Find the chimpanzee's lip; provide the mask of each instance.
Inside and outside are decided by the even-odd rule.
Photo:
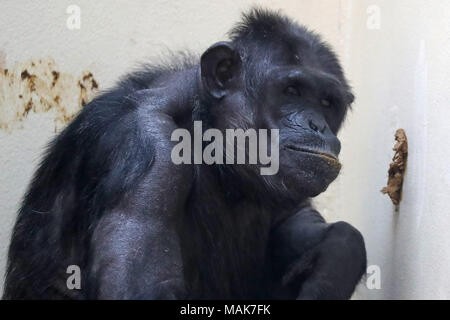
[[[285,148],[300,152],[305,153],[316,155],[317,155],[330,161],[337,162],[339,163],[339,160],[337,156],[331,153],[329,153],[317,150],[309,149],[304,147],[300,147],[291,145],[289,145]]]

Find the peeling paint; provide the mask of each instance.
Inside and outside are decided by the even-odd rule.
[[[55,131],[61,130],[70,120],[72,120],[82,107],[88,103],[93,98],[99,87],[91,72],[85,71],[78,77],[74,77],[73,75],[61,72],[53,59],[47,58],[18,63],[13,68],[9,69],[0,67],[0,128],[9,131],[22,127],[22,122],[30,112],[40,113],[52,111],[55,112]]]

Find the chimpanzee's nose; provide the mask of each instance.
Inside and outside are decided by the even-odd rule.
[[[313,131],[317,132],[324,133],[324,130],[325,132],[327,126],[325,122],[318,124],[315,123],[318,121],[310,120],[309,121],[309,126]]]
[[[337,156],[339,155],[341,149],[341,145],[339,140],[331,130],[328,125],[324,117],[320,115],[314,113],[310,113],[305,120],[305,124],[307,123],[310,129],[323,139],[325,151],[330,152]]]

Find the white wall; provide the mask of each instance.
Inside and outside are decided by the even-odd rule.
[[[357,291],[356,298],[450,298],[450,276],[445,273],[450,266],[450,237],[446,236],[450,221],[447,215],[448,188],[450,181],[446,160],[450,155],[447,101],[449,101],[450,2],[445,0],[377,0],[225,1],[109,1],[11,1],[0,2],[0,68],[14,70],[39,59],[52,60],[68,82],[76,83],[84,71],[91,71],[102,89],[111,86],[118,77],[141,61],[163,54],[169,49],[175,50],[187,48],[199,53],[214,42],[223,39],[227,30],[239,17],[239,13],[253,3],[280,9],[299,21],[320,32],[339,52],[358,99],[340,135],[343,142],[342,160],[344,167],[341,176],[316,203],[330,220],[346,220],[358,227],[366,238],[370,264],[380,265],[382,275],[382,290],[369,290],[362,285]],[[0,76],[0,126],[3,118],[14,124],[0,130],[0,275],[4,272],[5,257],[10,231],[20,199],[40,156],[42,148],[55,131],[54,118],[77,108],[76,100],[45,112],[45,107],[21,116],[24,104],[15,96],[24,90],[18,79],[12,90]],[[393,134],[398,127],[404,127],[409,138],[410,154],[403,199],[399,212],[395,213],[389,199],[378,191],[386,184],[388,165],[392,156]],[[81,30],[69,30],[66,26],[68,4],[77,4],[81,9]],[[367,7],[375,4],[381,12],[380,30],[367,29]],[[66,92],[68,97],[80,95],[76,87],[68,83]]]
[[[357,296],[365,298],[421,299],[425,298],[450,299],[450,238],[448,234],[450,219],[448,212],[450,173],[447,159],[450,154],[449,106],[450,92],[450,1],[441,0],[424,1],[418,0],[387,0],[383,1],[349,1],[349,18],[346,22],[348,34],[344,54],[349,77],[353,82],[358,101],[341,136],[345,146],[342,156],[344,168],[341,178],[324,198],[323,206],[328,209],[333,218],[351,221],[360,228],[366,239],[370,264],[380,265],[382,275],[382,291],[359,289]],[[398,213],[395,213],[389,199],[378,192],[386,182],[386,172],[392,155],[393,135],[397,128],[404,128],[409,138],[409,159],[404,189],[404,197]],[[366,10],[370,4],[376,4],[381,10],[381,28],[377,31],[366,28],[367,17]]]

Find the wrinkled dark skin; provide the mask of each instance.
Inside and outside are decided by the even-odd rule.
[[[90,102],[72,123],[53,141],[26,194],[15,225],[10,248],[4,299],[175,299],[188,298],[227,299],[349,299],[366,269],[365,241],[357,230],[346,222],[328,223],[309,205],[309,199],[323,192],[339,173],[340,143],[336,136],[353,97],[335,55],[316,35],[276,14],[255,9],[244,17],[244,21],[230,32],[231,41],[214,44],[198,59],[185,60],[168,67],[148,67],[122,80],[119,85]],[[192,130],[194,120],[202,120],[204,128],[280,129],[280,169],[275,176],[261,176],[258,165],[174,165],[169,157],[176,142],[169,141],[175,128]],[[74,264],[80,266],[82,274],[82,290],[70,290],[66,288],[67,267]]]

